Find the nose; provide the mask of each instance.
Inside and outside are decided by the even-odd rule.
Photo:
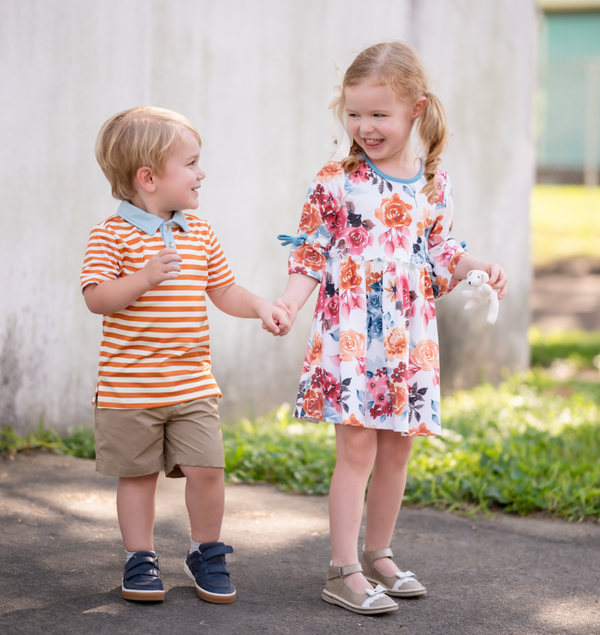
[[[370,133],[374,130],[374,126],[371,120],[367,118],[362,118],[360,123],[360,127],[359,131],[363,137],[366,133]]]
[[[199,168],[198,169],[198,178],[199,180],[203,180],[204,179],[206,175],[204,171]]]

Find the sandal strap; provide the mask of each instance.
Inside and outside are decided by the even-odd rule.
[[[392,550],[390,547],[374,551],[364,552],[369,554],[371,561],[373,561],[382,558],[394,558]]]
[[[342,566],[332,566],[327,572],[327,579],[343,578],[353,573],[362,572],[363,570],[361,565],[358,563],[350,565]]]

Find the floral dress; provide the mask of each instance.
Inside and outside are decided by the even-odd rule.
[[[438,341],[434,300],[450,291],[458,283],[450,281],[455,266],[466,253],[450,235],[453,211],[450,183],[446,173],[439,171],[436,177],[438,192],[436,201],[431,205],[420,191],[426,182],[422,170],[414,179],[403,180],[384,175],[365,157],[355,173],[347,174],[338,162],[329,162],[317,175],[309,190],[296,238],[287,237],[292,243],[288,272],[309,275],[320,281],[319,294],[294,412],[295,418],[391,430],[407,435],[434,435],[441,434]]]

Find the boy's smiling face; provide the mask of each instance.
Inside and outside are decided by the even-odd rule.
[[[152,177],[156,189],[153,194],[153,212],[164,218],[170,219],[174,211],[189,209],[196,209],[198,205],[198,190],[201,184],[201,180],[205,178],[205,174],[200,168],[198,164],[200,153],[200,147],[196,138],[191,133],[186,132],[166,162],[165,172],[159,177],[155,173]]]

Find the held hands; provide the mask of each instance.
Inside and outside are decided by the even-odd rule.
[[[169,248],[164,248],[152,257],[146,264],[142,270],[150,288],[154,288],[163,281],[175,279],[179,276],[181,269],[180,263],[182,262],[182,258],[175,249]]]
[[[274,301],[272,306],[284,312],[286,316],[288,325],[285,329],[280,329],[280,333],[275,333],[267,327],[263,321],[262,328],[276,335],[284,336],[291,330],[299,308],[295,302],[289,298],[282,296]]]
[[[262,321],[262,328],[275,336],[284,336],[290,331],[292,324],[289,313],[285,307],[275,303],[271,304],[265,301],[256,308],[258,316]]]

